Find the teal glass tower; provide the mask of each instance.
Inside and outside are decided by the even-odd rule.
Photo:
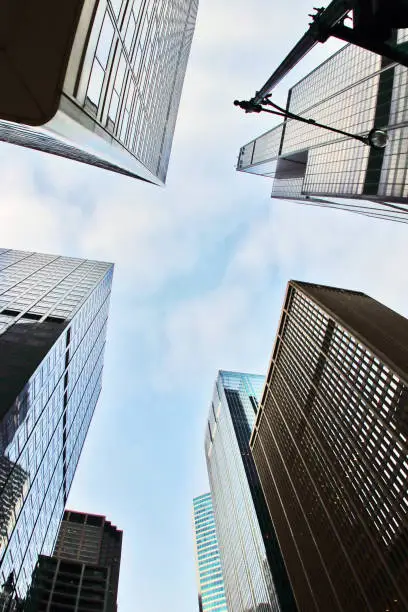
[[[251,433],[255,422],[265,380],[263,376],[234,372],[220,371],[217,378],[210,407],[205,442],[206,457],[222,566],[228,607],[232,612],[295,612],[296,607],[286,570],[249,445]]]
[[[193,501],[193,525],[196,563],[198,590],[199,612],[227,612],[228,608],[226,602],[221,564],[213,510],[212,500],[210,492],[197,497]]]
[[[0,248],[0,584],[7,584],[20,599],[25,597],[39,554],[51,555],[79,458],[101,389],[103,364],[113,266],[109,263]]]

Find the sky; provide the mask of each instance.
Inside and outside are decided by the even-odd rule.
[[[191,514],[193,497],[209,490],[202,441],[213,384],[219,368],[266,374],[287,281],[295,279],[361,290],[408,316],[408,289],[405,270],[408,252],[405,227],[344,212],[310,207],[270,199],[271,180],[234,171],[239,147],[276,124],[271,116],[247,115],[232,106],[234,98],[248,98],[260,87],[308,26],[309,2],[274,3],[269,0],[200,0],[198,19],[180,107],[166,187],[162,189],[120,175],[2,143],[0,149],[0,246],[112,261],[115,265],[102,394],[87,438],[68,503],[69,508],[102,514],[124,531],[119,597],[119,612],[193,612],[197,607]],[[284,103],[288,88],[340,46],[335,41],[315,49],[278,88],[274,100]]]

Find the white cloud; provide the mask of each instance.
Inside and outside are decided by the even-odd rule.
[[[252,368],[266,370],[267,364],[266,354],[271,351],[286,283],[291,278],[364,291],[404,315],[408,315],[408,286],[403,271],[403,263],[408,256],[405,226],[370,220],[355,215],[270,200],[269,211],[250,225],[246,234],[235,250],[224,278],[218,287],[197,298],[182,302],[167,318],[165,325],[167,341],[160,370],[170,374],[160,379],[172,387],[180,384],[184,378],[197,382],[202,375],[208,376],[211,368],[215,377],[216,369]]]

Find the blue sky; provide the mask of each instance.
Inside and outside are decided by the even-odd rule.
[[[269,180],[234,172],[239,147],[274,124],[270,116],[246,116],[231,105],[234,98],[249,97],[262,84],[304,30],[311,4],[297,0],[278,5],[267,0],[201,0],[195,37],[185,83],[166,188],[161,189],[84,165],[1,144],[0,246],[107,260],[116,262],[105,363],[104,386],[69,499],[69,507],[103,514],[125,531],[119,597],[120,612],[191,612],[197,609],[191,521],[192,498],[208,489],[203,448],[204,425],[217,369],[233,369],[265,374],[287,280],[292,278],[360,289],[408,316],[408,292],[405,269],[408,251],[405,227],[343,213],[270,200]],[[315,50],[278,89],[275,100],[283,102],[288,87],[338,47],[333,43]]]

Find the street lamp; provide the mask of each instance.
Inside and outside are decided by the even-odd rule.
[[[235,100],[233,105],[241,107],[247,113],[256,113],[265,112],[311,125],[357,140],[375,149],[380,150],[386,147],[388,140],[388,136],[386,131],[376,128],[371,129],[369,133],[365,136],[355,134],[320,123],[313,119],[303,117],[285,109],[270,100],[271,94],[268,94],[258,103],[255,97],[248,101],[242,100],[243,101]],[[265,105],[272,106],[275,110],[264,108]]]
[[[309,28],[251,100],[245,103],[246,107],[240,102],[234,102],[248,112],[261,112],[256,107],[270,103],[264,101],[275,87],[311,50],[318,43],[324,43],[332,36],[388,58],[392,61],[408,67],[408,42],[398,43],[392,35],[394,30],[408,27],[408,0],[332,0],[326,8],[315,8],[316,13],[309,15],[313,20],[309,23]],[[375,134],[370,133],[366,138],[365,143],[375,148],[384,148],[384,134],[380,136],[377,132],[382,130],[375,130]],[[353,27],[346,26],[345,21],[353,12]],[[363,140],[355,135],[342,132],[350,137]],[[328,126],[319,125],[324,128],[334,130]],[[299,117],[293,116],[291,118],[300,120]]]

